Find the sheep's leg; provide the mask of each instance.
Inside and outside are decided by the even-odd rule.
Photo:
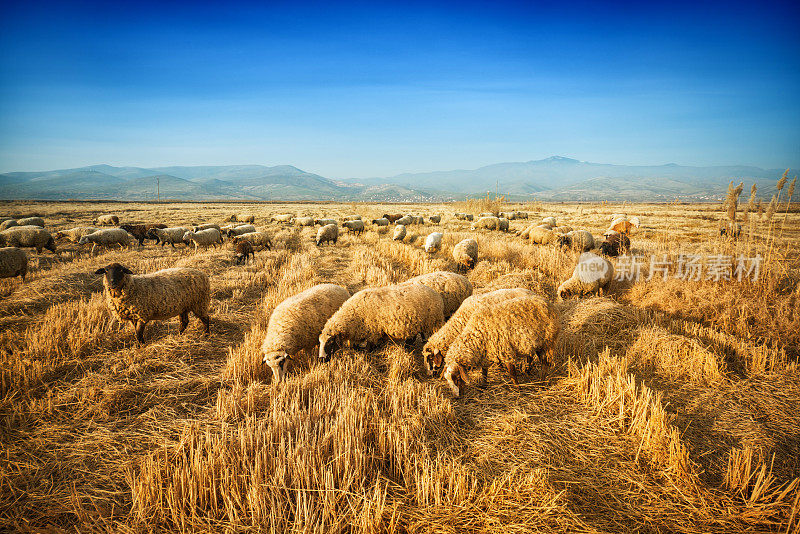
[[[210,333],[210,317],[208,316],[201,316],[199,317],[205,328],[205,333]]]
[[[184,311],[184,312],[180,314],[180,326],[179,333],[183,333],[188,325],[189,321],[189,313],[188,311]]]
[[[518,380],[516,370],[514,363],[509,361],[506,364],[507,369],[510,376],[512,380],[515,384],[518,384]]]
[[[488,382],[488,368],[486,367],[482,367],[481,369],[482,375],[482,379],[481,383],[484,387]]]
[[[526,358],[527,363],[526,368],[526,374],[531,375],[533,370],[533,358],[531,355],[527,355]]]
[[[137,341],[141,344],[143,344],[143,337],[146,321],[138,320],[135,325],[135,332]]]
[[[95,242],[92,247],[90,254],[93,255],[95,254],[95,250],[97,246],[97,243]]]

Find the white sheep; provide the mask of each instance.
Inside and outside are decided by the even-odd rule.
[[[145,324],[152,320],[165,320],[179,315],[181,323],[179,333],[183,332],[188,324],[190,311],[205,325],[205,333],[209,332],[210,320],[208,311],[210,299],[210,284],[208,276],[199,270],[188,268],[170,268],[143,275],[135,275],[128,269],[117,262],[96,270],[95,274],[103,274],[106,299],[109,307],[121,321],[130,321],[134,327],[137,341],[142,344]]]
[[[80,239],[82,237],[100,230],[100,228],[94,227],[77,227],[67,230],[58,231],[53,237],[57,240],[66,237],[70,242],[77,243]]]
[[[85,235],[79,239],[78,244],[81,245],[92,243],[91,253],[93,254],[98,246],[102,246],[109,247],[115,245],[119,245],[120,249],[130,245],[135,239],[127,232],[119,228],[113,228],[111,229],[104,229]]]
[[[319,338],[319,357],[326,361],[345,344],[355,345],[373,348],[386,339],[399,343],[413,341],[420,335],[425,339],[433,334],[444,322],[442,297],[437,292],[423,284],[404,284],[361,290],[346,301],[338,311],[327,321]]]
[[[380,218],[378,219],[374,219],[373,218],[372,223],[377,226],[382,227],[388,226],[391,222],[386,218]]]
[[[349,220],[342,223],[342,227],[347,228],[350,233],[358,235],[362,234],[364,230],[365,226],[363,221],[359,219],[355,219],[353,220]]]
[[[284,214],[276,214],[271,217],[271,221],[274,222],[290,222],[295,216],[294,214],[286,213]]]
[[[471,295],[463,301],[456,311],[447,321],[444,326],[435,332],[424,345],[422,352],[429,376],[436,374],[443,364],[444,356],[452,343],[460,334],[475,311],[481,306],[492,306],[504,301],[519,297],[534,295],[532,291],[522,288],[512,288],[510,289],[501,289],[478,295]]]
[[[244,235],[244,234],[256,232],[256,227],[250,224],[240,225],[233,228],[227,230],[227,237],[232,238],[238,236]]]
[[[433,232],[427,236],[424,246],[424,250],[428,253],[432,253],[437,251],[441,248],[443,233],[439,232]]]
[[[508,219],[503,217],[499,217],[498,220],[497,226],[497,230],[504,232],[508,232],[509,230],[510,224]]]
[[[559,286],[557,292],[558,300],[561,301],[564,297],[574,295],[582,296],[595,293],[601,296],[614,277],[614,267],[608,260],[592,253],[586,252],[581,255],[571,277]]]
[[[552,216],[549,216],[542,219],[541,224],[546,224],[551,226],[552,227],[557,227],[556,218]]]
[[[338,225],[334,223],[333,224],[329,224],[322,227],[317,231],[316,240],[316,245],[319,246],[327,242],[331,242],[335,245],[338,240]]]
[[[585,230],[574,230],[558,237],[558,245],[570,248],[575,251],[582,252],[586,252],[593,249],[595,245],[594,239],[591,233]]]
[[[0,249],[0,278],[10,278],[20,276],[23,282],[28,270],[28,257],[25,251],[16,247],[5,247]]]
[[[555,347],[560,328],[559,312],[551,303],[540,297],[534,295],[515,298],[492,306],[482,306],[473,313],[463,330],[450,346],[445,356],[443,377],[457,398],[463,389],[455,383],[460,378],[467,383],[466,369],[476,367],[481,369],[484,383],[486,381],[488,368],[496,361],[505,366],[513,381],[517,384],[516,365],[519,358],[525,357],[529,373],[534,359],[538,359],[542,364],[540,378],[544,378],[546,371],[555,361]]]
[[[399,225],[406,226],[413,224],[415,220],[412,216],[408,215],[406,215],[395,221],[395,225],[401,226]]]
[[[461,241],[455,245],[452,251],[452,255],[459,267],[459,269],[471,269],[476,265],[478,254],[478,244],[474,239],[468,238]]]
[[[44,228],[45,224],[43,218],[39,217],[26,217],[28,218],[17,219],[17,226],[24,226],[31,225],[40,227]]]
[[[288,360],[303,350],[310,351],[319,343],[319,338],[327,321],[350,297],[349,291],[344,287],[333,284],[319,284],[284,300],[275,308],[270,317],[266,335],[262,344],[263,360],[273,371],[273,382],[280,382],[286,373]]]
[[[208,228],[210,229],[201,230],[197,232],[189,231],[185,233],[182,239],[187,245],[192,242],[195,244],[195,253],[201,247],[206,248],[213,245],[215,248],[223,243],[223,240],[221,232],[215,228]]]
[[[403,241],[407,234],[406,226],[402,224],[398,224],[395,228],[393,236],[393,240],[398,241]]]
[[[0,246],[24,248],[35,248],[38,254],[41,254],[44,248],[56,253],[56,244],[54,239],[48,231],[38,226],[27,225],[25,226],[17,226],[9,228],[0,232]]]
[[[495,230],[498,228],[499,222],[499,218],[494,216],[482,216],[476,221],[471,225],[472,230],[480,229]]]
[[[469,279],[462,275],[448,271],[435,271],[435,272],[424,274],[410,279],[399,285],[414,284],[421,283],[436,291],[441,296],[443,303],[443,313],[445,318],[449,317],[456,311],[463,301],[472,294],[473,289]]]
[[[556,244],[560,235],[550,229],[539,226],[530,229],[528,236],[531,242],[535,244],[549,245],[550,244]]]
[[[201,223],[203,224],[196,225],[192,228],[194,232],[198,232],[203,230],[212,229],[212,228],[222,232],[222,230],[219,224],[213,223]]]
[[[119,225],[119,217],[116,215],[106,214],[108,215],[101,215],[96,218],[93,222],[93,224],[98,225],[102,225],[106,226],[111,225]]]
[[[305,226],[314,226],[314,217],[296,217],[289,220],[290,223],[294,225],[302,227]]]
[[[315,225],[326,226],[330,224],[337,224],[337,222],[335,219],[325,218],[321,218],[319,219],[315,219],[314,222]]]
[[[0,231],[3,231],[9,228],[18,226],[17,220],[15,219],[7,219],[0,223]]]

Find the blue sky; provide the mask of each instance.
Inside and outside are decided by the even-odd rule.
[[[384,176],[407,172],[472,168],[503,161],[525,161],[557,154],[590,161],[627,164],[751,164],[774,169],[800,165],[800,8],[791,3],[628,3],[607,4],[568,2],[522,3],[208,3],[86,2],[12,2],[0,6],[0,171],[54,169],[100,163],[143,166],[237,164],[289,164],[333,178]]]

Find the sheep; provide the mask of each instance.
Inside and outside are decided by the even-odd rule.
[[[231,229],[227,230],[227,237],[231,238],[245,234],[249,233],[256,232],[256,227],[250,224],[245,225],[241,225]]]
[[[148,234],[152,238],[156,239],[162,247],[166,244],[170,244],[173,249],[176,243],[183,243],[183,237],[187,232],[193,230],[189,227],[170,227],[166,228],[152,228]]]
[[[380,227],[387,226],[390,224],[390,220],[384,217],[383,218],[375,219],[372,220],[372,224]]]
[[[295,216],[295,215],[287,213],[288,214],[277,214],[272,216],[270,220],[273,222],[290,222]]]
[[[263,362],[271,368],[274,382],[280,382],[286,373],[288,361],[302,350],[311,351],[319,343],[320,336],[327,322],[351,296],[347,288],[333,284],[319,284],[284,300],[275,308],[270,316],[266,335],[262,344]]]
[[[555,232],[563,235],[573,231],[573,228],[570,226],[564,225],[566,226],[561,226],[550,228]]]
[[[106,226],[113,225],[119,225],[119,217],[116,215],[101,215],[94,219],[93,224]]]
[[[407,234],[407,230],[405,225],[399,224],[395,227],[393,236],[393,240],[398,241],[403,241]]]
[[[269,234],[262,231],[260,232],[250,232],[240,235],[234,237],[232,242],[236,243],[242,241],[248,241],[254,248],[257,247],[261,249],[271,250],[274,245]]]
[[[294,225],[302,227],[305,226],[314,226],[314,217],[294,217],[289,222]]]
[[[459,269],[463,268],[464,270],[471,269],[474,267],[477,261],[478,253],[478,244],[474,239],[468,238],[461,241],[455,245],[452,251],[452,255],[459,267]]]
[[[608,230],[609,231],[615,231],[626,235],[630,234],[635,225],[625,217],[619,218],[613,221],[612,222]],[[638,223],[638,217],[637,220]]]
[[[20,276],[23,283],[28,270],[28,257],[25,251],[16,247],[5,247],[0,249],[0,278],[10,278]]]
[[[498,215],[493,212],[483,212],[485,213],[481,213],[477,216],[480,218],[487,217],[495,217]]]
[[[364,230],[364,222],[360,220],[349,220],[342,223],[342,227],[347,228],[350,233],[358,235],[362,234]]]
[[[326,226],[330,224],[337,224],[337,222],[335,219],[325,218],[326,219],[321,218],[319,219],[314,219],[314,225]]]
[[[17,220],[15,219],[9,219],[0,223],[0,231],[3,231],[9,228],[18,226]]]
[[[473,290],[471,283],[466,277],[456,273],[447,271],[436,271],[412,278],[399,285],[414,284],[419,283],[427,286],[436,291],[441,296],[443,303],[443,314],[445,318],[450,317],[456,311],[463,301],[471,295]]]
[[[627,218],[625,214],[615,213],[610,216],[610,219],[612,222],[618,219],[625,219]]]
[[[613,278],[614,274],[614,269],[612,264],[607,260],[599,256],[592,253],[584,253],[581,256],[571,277],[562,283],[557,290],[557,296],[559,301],[563,301],[564,297],[575,295],[582,296],[595,293],[601,296]]]
[[[430,253],[438,251],[440,249],[442,242],[443,233],[439,232],[433,232],[427,236],[424,246],[425,252]]]
[[[208,276],[199,270],[188,268],[170,268],[143,275],[135,275],[128,269],[117,262],[96,270],[95,274],[104,276],[103,282],[108,306],[121,321],[130,321],[134,328],[137,341],[142,344],[145,324],[152,320],[165,320],[180,315],[180,334],[184,331],[189,321],[189,311],[202,321],[207,334],[210,329],[209,307],[210,295],[210,284]]]
[[[316,240],[316,245],[320,246],[326,242],[333,242],[334,246],[338,240],[338,225],[334,224],[329,224],[322,227],[317,231]]]
[[[516,218],[516,213],[512,211],[513,212],[499,212],[498,216],[501,217],[508,219],[509,221],[517,219]]]
[[[527,212],[523,212],[520,211],[516,212],[516,218],[519,219],[523,219],[527,220],[529,218],[529,214]]]
[[[390,221],[390,223],[394,223],[398,220],[402,218],[404,216],[401,214],[385,214],[381,217]]]
[[[221,232],[222,232],[222,230],[219,224],[213,223],[201,223],[203,224],[195,225],[193,227],[193,231],[196,232],[213,228]],[[165,227],[167,226],[162,226]]]
[[[399,343],[416,340],[417,336],[422,335],[425,340],[436,331],[444,322],[442,297],[436,291],[425,285],[416,283],[365,289],[358,292],[345,302],[342,306],[326,323],[319,338],[319,358],[327,362],[344,344],[357,345],[365,345],[368,349],[373,348],[387,338]]]
[[[162,229],[168,227],[164,224],[159,223],[157,224],[123,224],[118,227],[133,235],[135,239],[137,239],[139,246],[142,246],[145,239],[154,239],[149,233],[151,229],[158,228]]]
[[[45,224],[43,218],[39,217],[30,217],[17,220],[17,226],[24,226],[31,225],[40,227],[44,228]]]
[[[253,224],[255,221],[255,216],[251,214],[240,214],[236,216],[236,219],[231,219],[234,221]]]
[[[459,377],[466,383],[466,369],[477,367],[481,369],[484,384],[487,378],[488,369],[494,361],[504,365],[513,381],[517,384],[516,365],[518,357],[526,357],[527,369],[530,374],[534,357],[541,362],[540,380],[546,376],[548,368],[555,363],[555,348],[560,329],[559,313],[553,304],[538,296],[532,295],[504,301],[494,306],[483,306],[474,312],[460,334],[450,346],[445,356],[443,376],[456,398],[460,396],[463,387],[455,384]]]
[[[591,233],[585,230],[575,230],[558,237],[558,244],[561,246],[570,248],[575,251],[582,252],[587,252],[595,247],[594,239]]]
[[[454,215],[456,219],[461,220],[473,221],[475,217],[471,214],[457,212]]]
[[[473,223],[471,227],[472,230],[480,229],[495,230],[498,228],[499,220],[497,217],[491,216],[483,216]]]
[[[630,240],[628,236],[613,231],[606,234],[606,240],[600,246],[600,251],[602,255],[614,257],[624,254],[630,251]]]
[[[55,240],[66,238],[73,243],[77,243],[81,237],[92,233],[99,230],[101,228],[93,227],[77,227],[67,230],[58,231],[54,236]]]
[[[213,245],[215,248],[223,243],[222,235],[220,231],[214,228],[209,228],[211,229],[202,230],[198,232],[188,231],[183,235],[183,240],[188,246],[192,241],[195,246],[195,251],[196,253],[199,247],[207,248]]]
[[[119,228],[103,229],[84,236],[79,239],[78,244],[83,245],[93,243],[91,251],[93,255],[98,245],[109,247],[113,245],[119,245],[121,250],[125,246],[129,246],[131,242],[134,238],[127,232]]]
[[[55,254],[57,246],[54,239],[48,231],[38,226],[18,226],[3,230],[0,234],[0,246],[8,247],[29,248],[35,248],[38,254],[41,254],[44,247]]]
[[[412,214],[413,224],[425,225],[423,224],[425,224],[423,216],[413,216]]]
[[[396,225],[401,225],[406,226],[410,225],[414,223],[414,219],[411,215],[406,215],[394,221]]]
[[[532,291],[522,288],[512,288],[510,289],[501,289],[478,295],[473,295],[465,299],[443,327],[433,334],[425,344],[422,351],[426,364],[426,368],[429,376],[437,374],[443,363],[444,356],[452,343],[460,334],[475,311],[482,306],[493,306],[507,300],[519,297],[534,295]]]
[[[550,244],[556,244],[560,235],[549,229],[543,228],[538,226],[531,229],[528,235],[531,242],[535,244],[549,245]]]
[[[542,219],[541,224],[548,224],[553,227],[557,227],[556,218],[552,216],[549,216]]]
[[[362,219],[361,215],[349,215],[342,217],[339,219],[343,222],[358,220],[362,220]]]
[[[442,217],[441,215],[432,215],[434,216],[429,216],[429,220],[430,222],[438,225],[441,221]]]
[[[253,257],[255,256],[252,244],[248,241],[244,240],[235,240],[235,251],[234,262],[240,265],[247,262],[248,256]]]
[[[518,234],[524,239],[529,239],[529,235],[532,230],[538,226],[538,225],[534,223],[528,226]]]
[[[503,217],[499,217],[498,220],[497,230],[504,232],[508,232],[509,230],[510,223],[508,219]]]

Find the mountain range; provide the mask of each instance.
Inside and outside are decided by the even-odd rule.
[[[713,201],[724,197],[729,181],[756,183],[761,197],[768,198],[775,192],[775,183],[783,170],[743,166],[694,167],[671,164],[652,166],[632,166],[592,163],[559,156],[540,160],[494,164],[476,169],[404,174],[383,178],[333,180],[286,165],[268,167],[259,165],[140,167],[120,167],[101,165],[41,172],[12,172],[0,174],[0,199],[85,200],[186,200],[298,201],[302,200],[400,202],[448,201],[498,192],[513,200],[578,201],[670,201],[674,200]]]

